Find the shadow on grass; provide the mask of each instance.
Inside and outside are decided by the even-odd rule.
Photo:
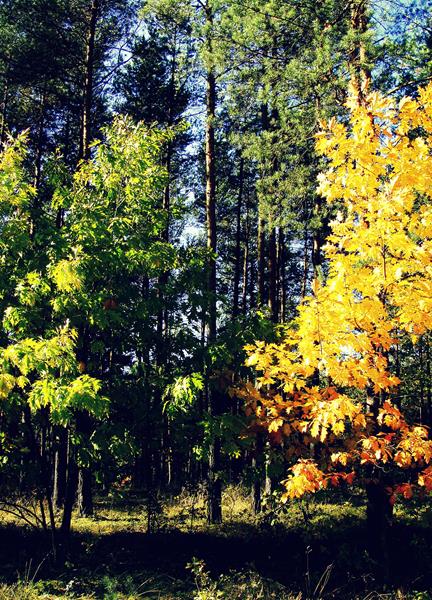
[[[0,527],[0,576],[3,581],[13,582],[20,578],[38,578],[56,580],[63,582],[78,581],[82,589],[95,589],[95,581],[105,577],[130,577],[137,582],[150,575],[154,578],[160,577],[172,582],[173,598],[192,597],[193,583],[191,575],[185,566],[195,558],[203,560],[214,578],[230,571],[252,571],[281,584],[296,593],[313,588],[328,566],[333,564],[331,576],[325,590],[327,597],[343,598],[359,597],[378,586],[372,577],[373,567],[365,549],[364,521],[349,514],[345,517],[318,519],[308,525],[299,523],[297,527],[276,526],[272,528],[260,527],[252,523],[232,521],[218,528],[210,528],[206,531],[183,532],[175,528],[151,534],[123,530],[101,535],[90,533],[73,533],[68,564],[61,571],[54,569],[49,560],[49,541],[42,533],[15,526]],[[391,545],[393,589],[432,589],[432,528],[399,522],[393,526]]]

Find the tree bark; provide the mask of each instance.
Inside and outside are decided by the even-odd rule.
[[[249,228],[247,224],[246,233],[244,246],[243,263],[243,270],[242,293],[242,314],[246,316],[247,310],[247,301],[248,281],[249,259]]]
[[[9,93],[9,83],[7,78],[8,76],[7,72],[8,68],[7,66],[4,80],[4,84],[3,95],[0,107],[0,144],[2,148],[6,140],[7,122],[7,112]]]
[[[67,480],[66,491],[63,511],[61,527],[62,550],[64,555],[66,547],[68,543],[71,529],[71,524],[73,507],[75,503],[76,495],[78,484],[78,469],[73,450],[69,458]]]
[[[388,581],[390,573],[389,537],[393,514],[393,507],[390,501],[390,496],[382,479],[379,477],[372,479],[366,484],[367,502],[367,521],[368,543],[369,552],[372,559],[377,563],[378,567],[377,573],[384,581]]]
[[[81,517],[85,517],[92,516],[94,511],[92,490],[93,484],[93,476],[91,467],[85,466],[80,466],[78,470],[77,497],[77,506],[78,512]],[[87,412],[82,412],[77,420],[77,430],[84,436],[86,440],[89,438],[91,431],[91,419]]]
[[[366,48],[364,42],[364,35],[367,31],[368,27],[368,20],[367,16],[368,4],[368,0],[357,0],[352,3],[351,12],[351,25],[353,32],[359,37],[354,42],[348,57],[351,74],[351,84],[353,88],[355,97],[360,105],[365,104],[366,100],[366,96],[371,84],[371,73],[367,63]]]
[[[367,475],[366,485],[367,501],[367,519],[368,547],[371,557],[377,563],[377,575],[388,581],[390,564],[389,551],[389,534],[392,521],[393,507],[390,501],[390,494],[387,489],[387,485],[382,471],[371,466]],[[367,388],[366,402],[367,412],[373,415],[374,425],[370,433],[375,434],[379,431],[378,420],[379,411],[383,403],[383,396],[374,392],[373,388]]]
[[[236,321],[239,311],[239,291],[241,267],[241,216],[243,201],[244,173],[244,160],[242,156],[240,159],[239,172],[239,186],[236,213],[236,241],[234,261],[233,301],[233,306],[232,319]]]
[[[34,186],[37,191],[40,185],[41,179],[42,169],[43,147],[43,142],[45,122],[46,102],[46,84],[45,82],[41,98],[40,105],[40,113],[38,127],[36,147],[35,165]]]
[[[430,345],[429,338],[427,335],[426,340],[426,391],[427,411],[428,419],[427,423],[430,427],[432,424],[432,401],[431,378],[431,368]]]
[[[279,274],[278,278],[279,284],[279,322],[282,323],[285,321],[287,310],[286,268],[287,258],[287,251],[284,233],[281,227],[279,228],[278,245],[278,270]]]
[[[92,116],[93,94],[94,64],[95,43],[100,0],[92,0],[90,8],[88,26],[86,48],[85,64],[84,87],[82,117],[82,130],[81,134],[79,158],[87,160],[90,156],[90,146],[92,134]]]
[[[58,427],[56,433],[56,445],[54,459],[53,491],[53,505],[58,509],[62,508],[64,504],[66,492],[67,478],[68,445],[68,432],[66,428],[62,427]]]
[[[324,258],[322,249],[325,242],[325,224],[321,222],[320,225],[315,227],[312,237],[312,259],[313,275],[315,279],[322,279],[322,269]],[[322,211],[322,199],[317,195],[315,199],[314,212],[315,217],[319,217]]]
[[[258,286],[258,306],[260,307],[264,306],[265,302],[265,222],[262,216],[260,214],[258,217]],[[260,210],[258,207],[258,211]]]
[[[276,234],[276,230],[274,226],[272,226],[269,237],[268,246],[269,246],[268,261],[269,283],[269,299],[268,304],[272,321],[276,324],[278,321],[279,312],[278,308],[277,287],[277,255]]]
[[[262,476],[260,466],[260,462],[263,458],[264,442],[262,433],[258,432],[256,436],[254,452],[252,459],[252,468],[254,471],[254,477],[252,485],[252,507],[255,515],[261,513],[262,503]]]
[[[217,333],[217,308],[216,301],[217,283],[216,260],[217,241],[216,228],[216,182],[215,159],[215,131],[214,126],[216,114],[216,82],[214,69],[212,65],[207,69],[206,78],[206,133],[205,137],[206,206],[207,245],[210,255],[208,260],[207,287],[207,341],[209,345],[215,342]],[[220,436],[215,435],[209,447],[209,460],[207,480],[208,488],[208,519],[210,523],[220,523],[222,519],[222,488],[220,476],[221,444]],[[217,417],[221,412],[221,400],[219,391],[209,385],[208,406],[210,417]],[[213,11],[208,1],[205,6],[205,17],[208,30],[206,42],[209,58],[213,52],[212,32],[213,22]]]
[[[309,241],[307,228],[305,228],[304,237],[304,244],[303,267],[303,272],[301,292],[301,299],[303,300],[306,295],[307,287],[309,276],[309,251],[308,247]]]
[[[92,489],[93,477],[91,468],[82,467],[79,469],[78,478],[77,504],[79,515],[82,517],[92,516],[94,512]]]

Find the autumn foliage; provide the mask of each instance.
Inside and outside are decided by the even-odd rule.
[[[303,301],[294,322],[287,326],[279,343],[266,344],[261,341],[249,347],[247,363],[258,371],[256,386],[248,383],[238,392],[246,401],[248,414],[254,417],[255,426],[267,429],[274,443],[283,444],[292,466],[284,485],[283,501],[341,483],[363,482],[384,475],[391,502],[400,494],[409,499],[417,486],[432,492],[432,444],[427,427],[409,423],[403,414],[399,396],[396,358],[398,346],[408,336],[415,345],[420,336],[432,328],[432,212],[430,179],[432,171],[432,84],[419,90],[417,98],[403,98],[398,104],[376,93],[370,94],[363,105],[353,95],[348,102],[350,117],[348,125],[336,119],[324,124],[317,137],[317,151],[327,159],[326,170],[319,175],[319,192],[337,211],[325,249],[327,277],[314,279],[312,295]]]

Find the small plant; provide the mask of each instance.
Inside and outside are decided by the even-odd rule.
[[[31,583],[22,583],[20,582],[10,586],[4,585],[0,585],[0,600],[38,600],[40,596],[38,588],[35,584]]]
[[[309,545],[306,550],[306,571],[305,575],[306,585],[306,600],[319,600],[322,598],[329,581],[333,568],[333,564],[328,565],[323,572],[316,583],[314,582],[310,567],[310,562],[309,557],[312,550]]]
[[[194,600],[217,600],[224,597],[223,592],[218,589],[218,584],[211,577],[206,568],[205,562],[194,557],[187,567],[192,573],[194,575],[197,592],[194,596]]]

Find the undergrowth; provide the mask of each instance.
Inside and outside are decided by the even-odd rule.
[[[199,486],[171,497],[153,499],[151,503],[143,496],[130,494],[97,500],[95,516],[91,518],[74,518],[72,545],[66,566],[60,572],[50,565],[46,544],[42,535],[6,516],[1,529],[0,564],[0,600],[82,599],[133,600],[140,598],[159,600],[299,600],[339,599],[431,600],[432,524],[429,507],[413,503],[399,506],[394,533],[392,586],[385,588],[372,575],[374,566],[365,549],[364,528],[365,512],[362,494],[332,498],[323,494],[309,501],[293,502],[284,508],[273,498],[268,498],[260,515],[253,515],[248,491],[238,486],[231,486],[226,489],[223,502],[224,522],[221,526],[208,526],[205,513],[205,490]]]

